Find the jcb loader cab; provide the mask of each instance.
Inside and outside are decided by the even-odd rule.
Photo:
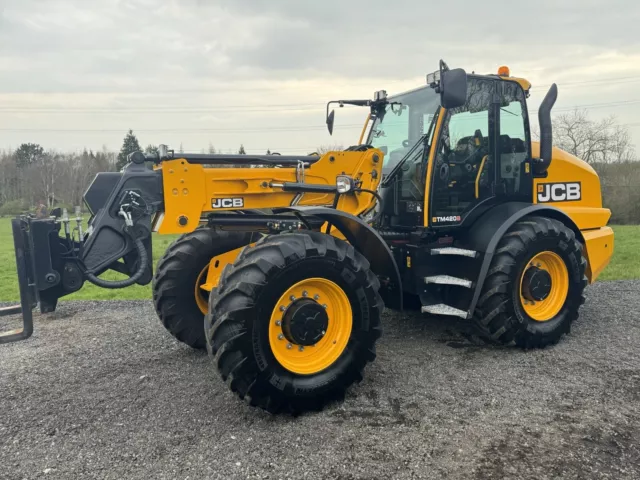
[[[79,289],[86,280],[108,289],[153,282],[153,300],[161,322],[174,337],[195,348],[207,348],[224,381],[244,400],[272,412],[320,409],[362,378],[364,367],[375,358],[375,344],[381,333],[380,317],[384,307],[402,309],[404,300],[428,314],[458,317],[473,323],[487,340],[530,348],[556,343],[578,315],[586,284],[594,281],[613,255],[613,233],[606,225],[611,213],[602,207],[598,176],[586,163],[553,147],[550,114],[558,92],[554,84],[539,109],[540,143],[531,140],[527,102],[530,84],[502,69],[498,75],[470,75],[441,63],[439,71],[427,76],[427,85],[389,98],[382,90],[371,100],[339,100],[331,103],[366,106],[370,110],[359,144],[344,150],[309,156],[177,154],[163,146],[157,155],[133,154],[123,172],[99,174],[84,196],[92,216],[87,231],[72,230],[66,216],[38,219],[22,216],[13,221],[22,304],[3,313],[23,312],[25,329],[0,338],[0,343],[31,335],[31,310],[38,302],[42,311],[54,310],[58,298]],[[183,234],[169,248],[152,273],[151,232]],[[126,275],[124,280],[108,281],[98,276],[110,269]],[[327,105],[327,125],[332,132],[334,116]],[[226,163],[242,168],[207,168]]]
[[[552,147],[550,111],[557,97],[557,87],[553,85],[538,110],[542,141],[532,142],[527,101],[531,84],[524,79],[511,77],[506,67],[497,75],[468,75],[444,68],[428,77],[428,85],[390,98],[373,109],[365,127],[366,144],[381,150],[385,155],[380,193],[382,197],[381,218],[376,228],[387,241],[400,268],[404,292],[419,298],[422,312],[472,319],[487,338],[528,347],[542,347],[557,341],[575,319],[585,283],[593,282],[609,261],[613,247],[613,232],[606,224],[611,213],[602,206],[599,180],[594,170],[583,161]],[[446,76],[457,77],[447,83]]]

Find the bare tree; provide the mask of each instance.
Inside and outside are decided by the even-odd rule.
[[[317,147],[315,153],[322,155],[328,152],[333,151],[341,151],[345,148],[341,145],[334,144],[336,145],[322,145]]]
[[[47,207],[51,208],[56,201],[56,191],[57,181],[62,172],[61,163],[57,154],[53,152],[47,152],[37,158],[29,168],[29,176],[34,185],[30,188],[31,193],[36,195],[39,199],[32,199],[38,201],[44,201]]]
[[[608,163],[626,161],[635,158],[635,153],[627,127],[618,124],[614,115],[598,121],[590,120],[587,110],[574,110],[574,111],[557,115],[553,120],[553,126],[554,144],[564,150],[591,164],[598,163]]]

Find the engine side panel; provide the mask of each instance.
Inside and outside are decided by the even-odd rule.
[[[579,230],[584,230],[602,227],[606,225],[611,215],[610,210],[602,207],[602,198],[599,177],[593,168],[585,162],[570,154],[554,147],[553,152],[553,159],[547,171],[546,178],[534,178],[534,204],[542,204],[556,208],[567,214],[577,226]],[[532,145],[532,153],[534,158],[539,156],[539,143],[535,142]]]
[[[582,232],[585,248],[585,252],[588,262],[586,275],[590,283],[593,283],[604,269],[609,263],[613,254],[614,248],[614,235],[613,230],[609,227],[603,227],[601,228]]]

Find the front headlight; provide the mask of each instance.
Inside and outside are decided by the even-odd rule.
[[[339,175],[336,180],[336,184],[337,192],[341,194],[347,193],[352,190],[353,186],[353,181],[351,177],[344,175]]]

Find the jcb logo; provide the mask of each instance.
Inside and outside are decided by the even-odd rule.
[[[569,183],[543,183],[537,185],[537,199],[538,203],[553,202],[576,201],[581,200],[581,186],[580,182],[573,182]]]
[[[223,208],[240,208],[244,206],[244,202],[243,198],[220,198],[216,199],[212,199],[212,209]]]

